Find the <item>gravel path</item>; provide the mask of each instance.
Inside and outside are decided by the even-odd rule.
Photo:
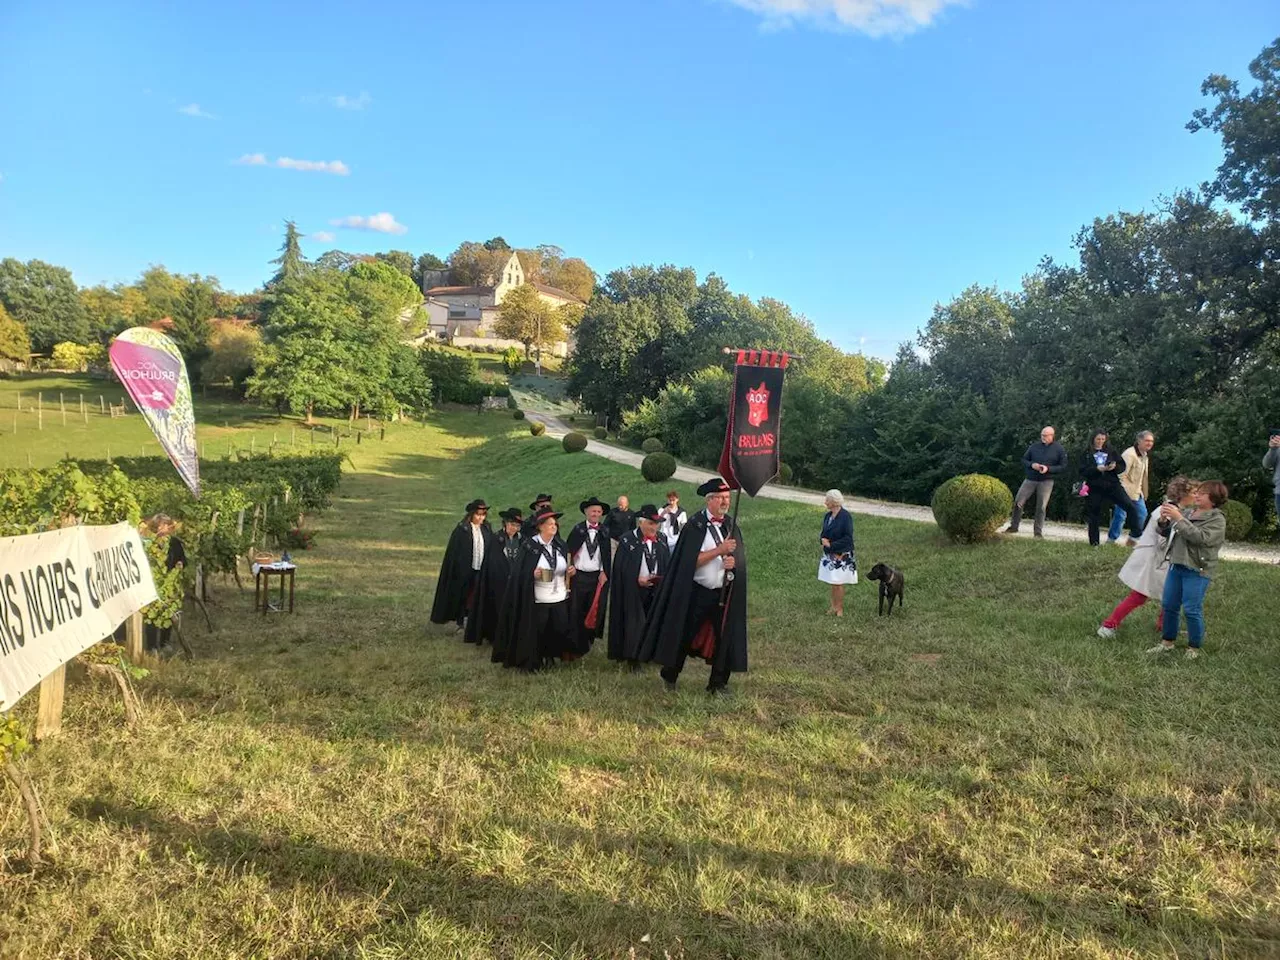
[[[854,513],[931,523],[935,522],[929,507],[856,498],[846,498],[845,507]],[[1280,551],[1261,547],[1228,544],[1221,549],[1221,558],[1280,565]],[[772,485],[764,488],[758,495],[762,498],[791,501],[820,506],[824,503],[824,493]],[[639,452],[588,439],[587,453],[639,468],[644,455]],[[1083,527],[1047,521],[1044,531],[1046,539],[1083,542],[1086,538]],[[571,428],[554,416],[528,411],[527,419],[544,422],[549,437],[563,437]],[[685,482],[700,483],[710,476],[710,471],[680,464],[674,477]],[[1030,519],[1027,519],[1022,536],[1030,536]]]

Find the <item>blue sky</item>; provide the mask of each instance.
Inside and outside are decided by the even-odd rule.
[[[1217,71],[1247,82],[1247,64],[1280,30],[1280,6],[1269,0],[1104,0],[1068,3],[1025,0],[470,0],[447,3],[382,3],[365,10],[339,3],[6,3],[0,11],[0,256],[34,257],[69,266],[80,284],[131,280],[150,263],[218,276],[229,289],[250,290],[268,277],[286,217],[309,234],[304,251],[404,249],[446,255],[462,240],[502,235],[516,246],[555,243],[603,272],[633,263],[670,262],[720,274],[738,291],[785,300],[842,347],[888,356],[943,302],[973,282],[1015,287],[1045,253],[1069,258],[1073,233],[1098,214],[1153,206],[1158,196],[1209,178],[1220,157],[1217,139],[1184,130],[1205,75]]]

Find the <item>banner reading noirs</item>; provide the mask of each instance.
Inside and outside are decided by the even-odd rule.
[[[111,346],[109,354],[112,367],[146,420],[183,480],[195,496],[199,496],[199,465],[191,388],[184,361],[176,345],[164,334],[146,327],[135,327],[122,332]]]
[[[767,351],[739,351],[734,377],[725,442],[719,467],[722,476],[732,489],[741,489],[753,497],[769,482],[778,476],[780,465],[780,437],[781,403],[785,368],[789,359],[787,354]]]
[[[17,700],[65,662],[109,636],[129,616],[157,599],[152,575],[139,532],[127,522],[108,526],[73,526],[46,533],[0,539],[0,712],[10,709]]]

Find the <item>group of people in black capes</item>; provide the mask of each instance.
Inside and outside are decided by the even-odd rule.
[[[680,509],[678,493],[671,492],[662,510],[649,503],[632,512],[624,497],[613,510],[594,496],[578,504],[583,518],[562,537],[561,518],[548,494],[538,494],[526,516],[515,506],[499,513],[501,528],[496,534],[489,523],[489,506],[480,498],[468,504],[446,547],[431,614],[434,624],[456,623],[468,643],[492,645],[492,662],[532,672],[585,657],[606,634],[608,657],[636,673],[647,662],[659,663],[666,688],[674,690],[687,658],[692,655],[710,664],[709,693],[723,693],[732,673],[747,670],[747,561],[741,530],[729,514],[731,487],[717,476],[697,488],[706,505],[691,516]]]

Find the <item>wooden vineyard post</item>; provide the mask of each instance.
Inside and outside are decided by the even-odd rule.
[[[43,679],[40,684],[39,691],[38,711],[35,732],[36,739],[43,739],[61,732],[65,683],[65,663]]]
[[[38,415],[38,429],[42,431],[43,427],[42,391],[38,395],[37,411]]]
[[[83,393],[80,396],[80,409],[83,422],[87,424],[88,420],[87,408],[85,403]]]
[[[59,395],[59,401],[61,417],[63,426],[66,426],[66,413],[64,396],[61,392]]]
[[[104,396],[100,395],[100,413],[104,416],[106,413],[106,408]]]
[[[143,613],[139,611],[130,615],[126,622],[125,650],[128,658],[135,664],[141,664],[143,657]]]

